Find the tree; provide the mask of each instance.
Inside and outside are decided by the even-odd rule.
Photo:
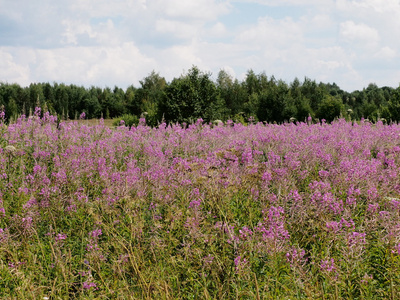
[[[137,87],[136,89],[133,85],[130,85],[127,89],[125,93],[125,101],[127,110],[129,114],[140,115],[140,103],[137,102],[137,97],[135,96],[137,91]]]
[[[165,78],[160,76],[158,72],[152,71],[149,75],[142,80],[140,82],[141,87],[136,90],[135,95],[135,99],[134,101],[137,105],[137,110],[133,113],[137,115],[146,114],[146,120],[147,124],[155,126],[162,118],[162,113],[159,108],[160,101],[164,96],[164,90],[167,86]]]
[[[333,95],[325,95],[325,96],[319,106],[318,109],[316,116],[320,119],[324,119],[328,122],[332,122],[336,117],[339,117],[342,110],[343,104],[340,98],[332,96]]]
[[[283,122],[285,118],[284,113],[283,115],[286,100],[291,101],[292,99],[288,97],[289,88],[286,83],[280,80],[277,84],[275,82],[270,83],[270,87],[262,92],[259,96],[259,104],[257,112],[258,120],[262,121],[274,122],[273,121],[279,122]],[[286,114],[291,114],[292,110],[294,113],[293,106],[289,107],[291,103],[288,102]]]
[[[308,116],[313,116],[314,114],[310,104],[310,100],[304,96],[301,96],[298,100],[297,98],[295,102],[296,108],[296,119],[299,121],[305,121]]]
[[[43,111],[43,109],[45,104],[45,98],[43,92],[42,84],[30,84],[29,88],[30,94],[30,103],[33,104],[34,107],[31,106],[30,108],[34,109],[36,107],[41,107]]]
[[[303,82],[302,86],[301,87],[301,92],[304,97],[308,99],[309,99],[309,104],[311,109],[314,113],[317,109],[324,96],[324,90],[321,86],[316,84],[316,82],[306,77]]]
[[[211,121],[220,117],[220,109],[217,97],[217,91],[214,82],[210,80],[210,74],[201,72],[197,67],[193,66],[187,73],[179,78],[174,78],[170,85],[165,88],[165,92],[162,103],[160,103],[161,112],[163,113],[166,120],[173,122],[189,122],[194,121],[199,118],[202,118],[206,121]]]
[[[390,113],[390,119],[397,122],[400,121],[400,84],[399,87],[393,91],[392,95],[388,103],[388,109]]]
[[[102,108],[102,113],[105,118],[111,118],[122,115],[126,112],[126,108],[124,100],[125,98],[125,94],[123,90],[115,86],[113,90],[107,87],[103,89],[100,97],[99,102]]]
[[[84,103],[86,115],[88,119],[93,118],[99,118],[101,115],[102,109],[101,105],[98,100],[99,99],[93,95],[88,98],[85,98],[83,102]]]
[[[55,102],[54,107],[56,111],[59,115],[61,119],[65,119],[69,118],[69,97],[68,93],[67,88],[64,84],[60,84],[55,86]]]
[[[8,103],[6,109],[6,114],[9,119],[13,119],[14,120],[18,117],[19,113],[20,113],[16,102],[14,98],[11,98]]]
[[[224,118],[222,119],[226,119],[233,115],[237,112],[234,113],[235,107],[234,109],[235,103],[235,96],[233,88],[234,84],[232,76],[231,76],[224,70],[220,70],[218,74],[218,76],[216,82],[217,91],[219,100],[222,101],[225,109],[224,112]]]
[[[253,94],[259,94],[260,90],[261,90],[257,76],[253,70],[251,69],[247,72],[246,77],[244,83],[243,83],[247,90],[247,93],[249,96]]]
[[[21,112],[22,108],[24,105],[24,101],[28,100],[27,96],[23,89],[17,84],[6,84],[0,83],[0,106],[4,106],[7,119],[11,118],[9,117],[16,118]]]

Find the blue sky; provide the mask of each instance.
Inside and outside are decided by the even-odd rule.
[[[214,80],[222,68],[235,78],[242,80],[249,69],[290,82],[296,77],[302,80],[306,77],[317,81],[336,83],[344,90],[351,91],[367,87],[369,83],[375,83],[379,86],[399,87],[400,80],[400,1],[396,0],[246,0],[168,0],[39,0],[0,0],[0,81],[26,86],[33,82],[61,82],[87,86],[93,85],[125,88],[131,84],[138,86],[140,80],[154,70],[169,81],[184,73],[194,65],[204,71],[211,72]]]

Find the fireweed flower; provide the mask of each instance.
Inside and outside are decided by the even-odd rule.
[[[239,237],[243,240],[247,240],[251,235],[252,237],[253,233],[247,226],[243,226],[245,227],[241,227],[243,228],[239,230]]]
[[[55,238],[56,241],[62,241],[66,239],[68,237],[64,234],[57,234],[57,236]]]
[[[400,199],[396,198],[385,197],[386,200],[389,200],[389,202],[391,205],[395,210],[399,210],[400,208]]]
[[[97,229],[89,233],[90,236],[96,239],[97,238],[101,235],[102,235],[102,231],[101,229]]]
[[[320,265],[321,271],[322,271],[327,274],[335,274],[337,269],[334,258],[330,258],[332,259],[322,260]]]
[[[29,218],[22,222],[22,217],[33,218],[35,227],[42,209],[41,203],[44,199],[49,205],[58,204],[71,214],[79,209],[81,213],[90,202],[99,200],[99,204],[116,202],[135,190],[147,208],[151,198],[160,206],[152,205],[150,214],[157,220],[160,213],[177,204],[175,198],[185,195],[184,207],[176,207],[189,215],[178,212],[171,217],[175,226],[187,227],[208,239],[208,234],[209,218],[202,219],[206,209],[212,211],[204,200],[214,193],[225,206],[233,190],[242,189],[262,199],[255,203],[268,206],[260,220],[249,220],[244,215],[244,223],[237,223],[229,218],[215,224],[215,242],[219,238],[228,240],[236,254],[232,259],[232,266],[242,266],[244,252],[254,255],[280,251],[293,266],[305,259],[302,249],[292,249],[288,241],[289,233],[284,227],[311,216],[320,220],[329,240],[338,237],[343,252],[359,253],[356,249],[364,249],[366,237],[364,233],[356,232],[356,228],[374,229],[383,227],[382,233],[377,229],[378,239],[396,227],[400,208],[399,199],[385,199],[384,195],[397,197],[400,192],[397,179],[391,175],[395,165],[399,163],[400,126],[395,125],[382,128],[357,124],[335,123],[326,126],[301,123],[292,126],[258,125],[242,126],[229,121],[227,126],[211,129],[201,123],[194,126],[165,125],[153,129],[143,126],[127,130],[109,130],[104,127],[91,127],[62,122],[53,135],[51,126],[34,118],[19,121],[4,128],[5,145],[17,147],[22,162],[28,154],[36,163],[21,164],[21,180],[16,180],[7,172],[5,163],[11,155],[4,149],[0,150],[0,183],[8,201],[21,195],[21,199],[36,199],[40,205],[30,202],[23,203],[22,215],[9,221],[1,219],[10,229],[16,239],[25,238],[24,226],[29,224]],[[86,236],[89,242],[85,258],[95,267],[107,247],[99,247],[102,232],[98,224]],[[320,273],[333,275],[342,270],[332,260],[317,253],[315,259]],[[400,245],[395,231],[385,241],[394,255],[400,255]],[[99,178],[107,188],[108,192],[88,197]],[[7,246],[8,228],[0,231],[0,248]],[[147,227],[134,229],[135,239],[147,236]],[[270,206],[285,207],[286,215],[282,212],[269,214]],[[65,241],[62,232],[51,234],[51,240]],[[367,218],[355,218],[354,212],[368,210]],[[93,279],[83,278],[90,290]],[[15,214],[8,203],[4,203],[8,213]],[[68,186],[85,186],[73,192]],[[215,221],[223,219],[212,209]],[[227,181],[232,189],[221,189]],[[212,259],[203,255],[204,265]],[[241,161],[252,164],[246,170]],[[235,230],[228,224],[241,224]],[[312,234],[306,227],[300,227],[307,234]],[[1,203],[0,216],[6,213]],[[216,160],[216,152],[225,154]],[[59,190],[51,190],[54,185],[60,186]],[[251,177],[259,182],[248,182]],[[291,241],[296,243],[296,234]],[[192,244],[193,253],[197,244]]]
[[[368,206],[367,211],[371,213],[375,213],[377,212],[379,208],[379,204],[377,203],[373,204],[368,204]]]
[[[199,200],[194,200],[189,203],[189,208],[198,209],[200,207],[201,203],[201,199],[197,199]]]
[[[247,266],[248,262],[246,258],[242,258],[241,256],[237,256],[234,260],[235,268],[236,272],[239,273],[244,270],[245,267]]]
[[[338,222],[334,221],[330,221],[332,222],[328,222],[327,221],[326,226],[329,231],[335,232],[333,233],[338,233],[341,229],[342,228],[342,224]]]
[[[400,255],[400,243],[396,245],[392,251],[393,254]]]
[[[299,193],[298,190],[292,190],[289,194],[289,198],[294,199],[292,200],[296,203],[301,203],[302,199],[302,197]]]
[[[27,263],[23,261],[19,261],[17,262],[10,262],[8,263],[8,267],[11,269],[16,268],[22,265],[24,265]]]
[[[213,262],[214,258],[212,255],[209,254],[203,258],[204,265],[209,265]]]
[[[286,258],[287,260],[290,264],[292,268],[296,266],[304,266],[308,260],[305,256],[306,253],[304,249],[297,249],[294,247],[292,247],[290,251],[286,253]]]
[[[353,232],[347,236],[347,240],[349,248],[351,248],[355,246],[365,245],[366,243],[365,236],[366,238],[366,233]]]
[[[355,224],[353,220],[352,219],[348,219],[350,220],[348,221],[343,218],[342,218],[340,222],[340,224],[342,227],[343,228],[352,229],[350,230],[355,230]]]
[[[373,279],[373,276],[372,275],[368,275],[367,272],[363,277],[362,281],[361,279],[361,284],[366,285]]]
[[[96,290],[98,289],[96,283],[93,282],[89,282],[85,281],[84,283],[83,281],[82,288],[88,290],[92,288],[94,288]]]
[[[268,212],[267,216],[265,216],[263,222],[259,222],[258,226],[255,227],[254,232],[257,233],[257,237],[261,240],[258,245],[260,253],[264,251],[275,253],[282,251],[285,247],[290,237],[289,231],[284,228],[285,222],[284,210],[281,206],[277,207],[271,206]],[[264,216],[267,211],[263,211]]]
[[[6,242],[8,238],[7,229],[4,229],[0,228],[0,244],[1,244]]]

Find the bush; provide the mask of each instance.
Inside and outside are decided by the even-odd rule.
[[[117,118],[114,118],[113,121],[112,125],[115,126],[120,126],[124,125],[125,126],[132,127],[133,125],[137,126],[139,122],[139,118],[135,115],[129,114],[125,114]]]

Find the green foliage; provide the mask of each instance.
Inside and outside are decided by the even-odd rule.
[[[400,245],[396,235],[399,199],[383,196],[399,194],[395,190],[396,180],[374,181],[385,174],[388,169],[383,162],[387,158],[399,164],[395,126],[354,126],[341,120],[331,126],[286,124],[282,126],[255,124],[214,127],[207,124],[187,127],[173,126],[156,129],[140,126],[134,131],[108,129],[101,125],[92,127],[74,122],[58,127],[43,120],[32,118],[21,121],[21,127],[0,125],[0,153],[2,161],[0,187],[0,244],[0,298],[35,299],[112,299],[116,298],[167,299],[397,299],[400,280]],[[374,162],[376,169],[362,173],[365,165],[355,171],[350,159],[354,159],[355,165]],[[127,123],[139,117],[127,114],[120,117]],[[379,194],[370,200],[375,183]],[[292,107],[297,109],[294,96],[289,99]],[[351,157],[343,151],[351,147]],[[88,282],[96,284],[95,288],[85,286]],[[245,124],[243,114],[237,116]],[[358,241],[356,236],[365,233]]]
[[[125,114],[117,118],[114,118],[113,121],[112,125],[115,126],[120,126],[122,125],[130,127],[135,126],[137,126],[139,123],[139,118],[135,115],[127,114]]]
[[[243,107],[245,102],[246,102],[248,97],[247,92],[242,85],[237,79],[233,80],[226,72],[222,71],[218,75],[217,84],[217,88],[218,96],[224,103],[224,110],[227,115],[223,120],[227,119],[243,111]]]
[[[390,113],[390,119],[397,122],[400,121],[400,86],[393,92],[393,96],[390,99],[388,105],[388,110]]]
[[[14,119],[14,120],[18,117],[19,113],[19,111],[18,107],[14,98],[11,98],[8,103],[8,104],[6,108],[7,114],[10,119]]]
[[[160,103],[164,96],[164,90],[166,86],[166,82],[164,78],[154,71],[152,71],[149,75],[142,80],[140,82],[141,87],[136,90],[134,98],[134,102],[136,106],[133,108],[132,112],[137,114],[145,116],[147,125],[154,126],[158,125],[161,121],[163,117],[162,112],[159,107]]]
[[[282,81],[280,81],[276,84],[275,80],[271,80],[270,87],[264,91],[259,95],[259,105],[258,109],[257,114],[259,120],[264,120],[270,122],[276,121],[277,122],[283,122],[285,117],[283,114],[287,98],[288,100],[286,107],[286,114],[290,114],[295,112],[294,105],[292,107],[290,102],[291,98],[288,94],[289,90],[287,84]],[[292,115],[288,118],[293,117]]]
[[[165,119],[170,122],[192,122],[202,117],[206,121],[211,121],[218,118],[219,110],[219,104],[217,100],[217,90],[215,85],[210,78],[210,74],[201,72],[197,67],[192,67],[187,74],[173,80],[170,85],[165,88],[165,95],[160,108],[163,113]]]
[[[83,101],[85,112],[87,116],[87,118],[99,118],[101,114],[101,110],[102,110],[101,106],[98,100],[95,96],[93,96],[89,98],[85,98]]]
[[[380,87],[372,83],[362,90],[350,92],[342,91],[336,83],[318,83],[306,77],[301,82],[297,77],[290,84],[267,75],[263,72],[257,75],[251,68],[242,82],[234,78],[222,69],[213,83],[210,73],[203,72],[194,65],[187,73],[175,78],[169,84],[160,74],[153,71],[139,82],[140,87],[130,86],[125,90],[115,86],[113,89],[92,86],[88,88],[60,83],[35,83],[23,88],[17,84],[0,83],[0,104],[5,106],[7,122],[23,114],[30,116],[37,106],[41,108],[43,113],[47,111],[59,116],[59,120],[76,119],[82,111],[89,118],[114,118],[126,114],[146,117],[147,124],[154,127],[163,121],[172,122],[191,122],[201,118],[207,121],[235,119],[239,113],[243,113],[243,119],[253,117],[255,120],[280,123],[291,120],[303,121],[309,116],[330,121],[341,115],[354,120],[365,118],[375,122],[382,118],[388,121],[400,121],[400,88]],[[347,113],[350,108],[351,114]]]
[[[324,119],[328,122],[332,122],[335,118],[339,117],[343,108],[343,106],[342,101],[338,98],[330,95],[326,95],[320,104],[316,115],[319,119]]]

